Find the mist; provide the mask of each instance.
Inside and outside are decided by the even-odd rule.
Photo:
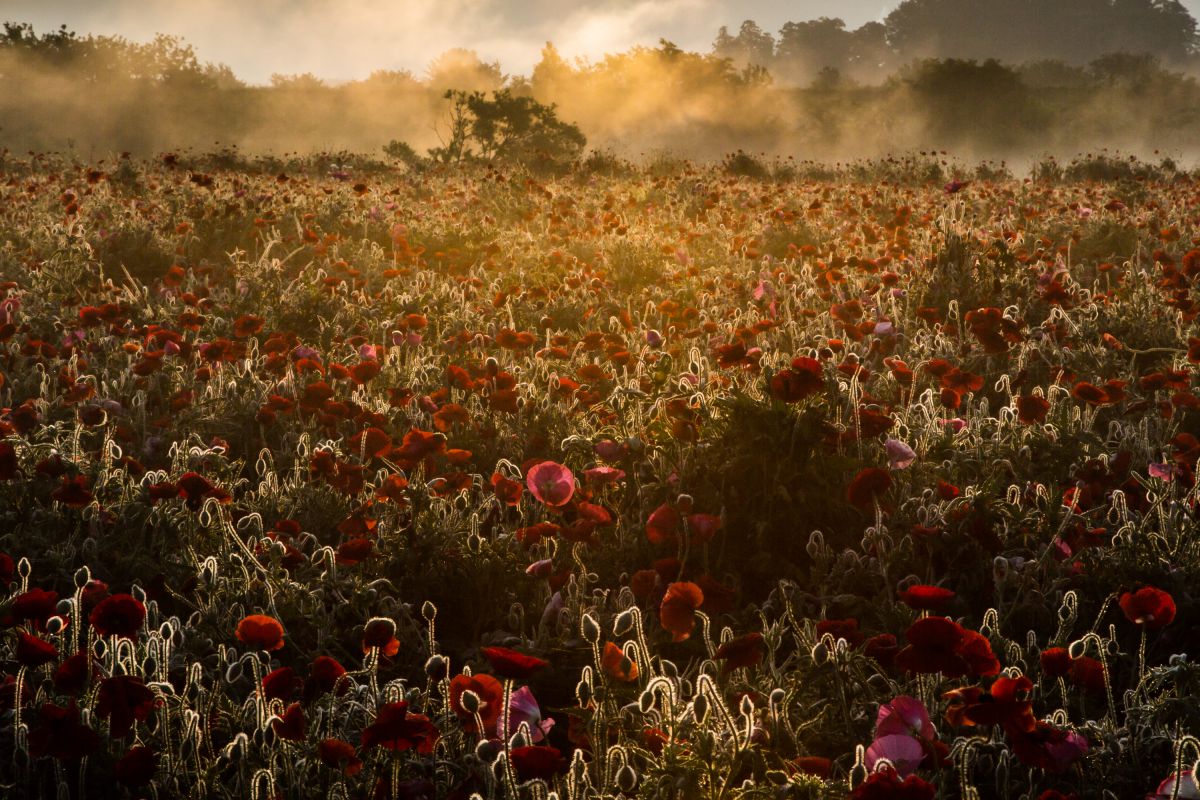
[[[362,0],[331,16],[327,3],[274,1],[211,53],[170,34],[139,40],[101,32],[74,34],[10,25],[0,47],[0,145],[12,151],[61,151],[91,161],[125,151],[135,154],[233,149],[249,156],[342,151],[381,157],[385,144],[402,141],[420,154],[445,142],[449,123],[447,91],[509,91],[555,107],[559,118],[582,129],[590,150],[637,160],[663,155],[712,161],[740,149],[760,157],[835,162],[922,150],[947,150],[960,157],[1025,163],[1051,154],[1064,158],[1105,148],[1146,158],[1196,161],[1194,128],[1200,115],[1195,21],[1183,6],[1171,3],[1115,38],[1101,26],[1086,41],[1055,49],[1055,36],[1014,35],[1012,48],[1000,37],[981,36],[964,21],[947,33],[928,15],[947,0],[908,0],[873,20],[860,3],[858,28],[833,18],[784,23],[776,35],[754,22],[708,32],[708,43],[693,48],[651,35],[654,30],[685,32],[688,41],[704,41],[705,13],[722,9],[710,0],[562,5],[532,3],[515,12],[494,1],[451,0],[437,8]],[[219,0],[180,8],[172,24],[206,41],[229,4]],[[261,40],[251,78],[228,66],[247,36]],[[133,20],[135,4],[108,4],[107,27],[142,30],[149,22]],[[534,57],[528,53],[532,36],[545,36]],[[1109,49],[1126,43],[1144,52],[1116,53]],[[1129,16],[1119,3],[1102,6]]]

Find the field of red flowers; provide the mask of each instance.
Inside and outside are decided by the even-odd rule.
[[[56,156],[6,157],[0,177],[0,776],[4,797],[387,798],[1198,798],[1191,767],[1200,756],[1200,666],[1192,658],[1200,616],[1196,465],[1200,455],[1200,176],[1105,155],[1016,177],[997,165],[970,168],[930,155],[833,167],[788,163],[752,178],[725,164],[595,162],[554,178],[483,169],[408,171],[317,158],[265,166],[171,154],[82,165]]]

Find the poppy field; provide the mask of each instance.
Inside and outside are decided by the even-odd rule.
[[[271,162],[173,153],[84,164],[59,155],[4,156],[0,169],[0,780],[4,797],[359,798],[1028,798],[1196,798],[1200,738],[1198,463],[1200,456],[1200,174],[1106,154],[1036,164],[1027,175],[929,154],[829,166],[736,155],[719,164],[592,158],[556,175],[478,166],[405,168],[327,155]]]

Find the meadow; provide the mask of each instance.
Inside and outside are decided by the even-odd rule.
[[[0,779],[5,797],[418,798],[1198,798],[1192,763],[1200,759],[1200,666],[1191,658],[1200,611],[1199,487],[1200,174],[1108,153],[1034,164],[1027,175],[929,152],[832,166],[739,154],[709,165],[661,157],[638,166],[601,154],[555,174],[479,166],[403,166],[332,155],[268,161],[188,152],[83,163],[62,155],[5,155],[0,166]]]

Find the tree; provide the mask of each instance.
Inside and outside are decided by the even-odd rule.
[[[576,160],[586,144],[586,138],[577,126],[559,120],[553,105],[545,105],[527,96],[515,96],[510,90],[492,91],[490,97],[482,92],[448,91],[444,97],[450,101],[448,132],[442,146],[429,151],[431,158],[444,163],[455,163],[471,160],[554,168]]]

